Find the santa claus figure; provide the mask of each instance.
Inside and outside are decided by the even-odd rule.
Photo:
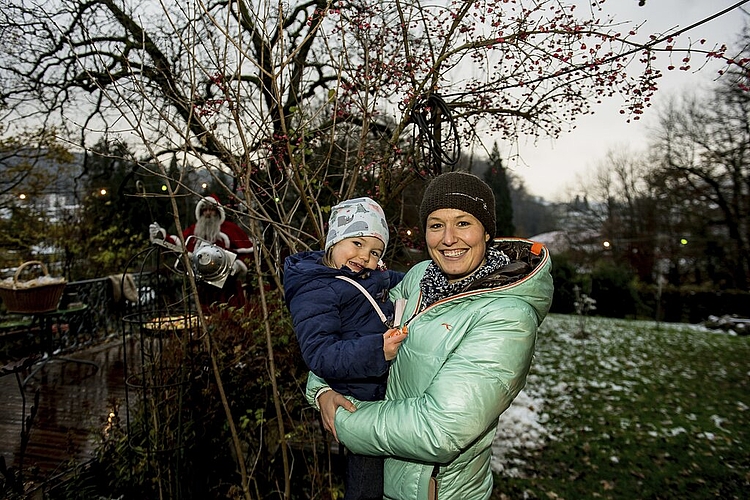
[[[238,258],[234,261],[232,274],[221,289],[208,285],[199,286],[199,298],[201,303],[209,306],[215,302],[226,303],[235,306],[243,306],[246,301],[243,285],[246,281],[247,271],[247,265],[250,261],[254,250],[252,242],[248,236],[239,225],[231,221],[226,220],[226,215],[223,207],[216,196],[208,196],[200,199],[195,208],[196,222],[183,231],[183,239],[186,243],[188,252],[193,252],[202,245],[213,244],[236,254]],[[150,240],[162,239],[180,247],[183,243],[176,235],[167,235],[165,230],[155,222],[149,226]]]

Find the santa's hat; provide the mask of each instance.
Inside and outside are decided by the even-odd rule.
[[[220,221],[222,224],[225,220],[225,212],[223,206],[221,205],[217,196],[212,194],[205,197],[198,201],[195,210],[195,216],[197,221],[200,217],[201,211],[208,205],[212,205],[216,207],[219,213]]]

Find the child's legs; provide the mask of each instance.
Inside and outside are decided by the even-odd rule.
[[[345,489],[344,500],[382,500],[383,496],[383,486],[384,476],[383,472],[384,464],[384,458],[354,454],[347,450],[346,453],[346,466]]]

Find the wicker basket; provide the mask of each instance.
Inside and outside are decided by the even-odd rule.
[[[57,281],[47,284],[32,285],[31,280],[24,282],[19,282],[18,278],[23,269],[29,266],[36,265],[40,266],[44,277],[49,277],[48,269],[42,261],[28,261],[19,266],[15,273],[11,284],[0,282],[0,297],[9,313],[26,313],[31,314],[52,311],[56,310],[66,285],[65,280],[61,278]]]

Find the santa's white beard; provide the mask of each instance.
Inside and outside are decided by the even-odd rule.
[[[212,216],[201,215],[196,222],[194,234],[198,237],[203,239],[211,243],[215,243],[219,238],[221,222],[218,216]]]

